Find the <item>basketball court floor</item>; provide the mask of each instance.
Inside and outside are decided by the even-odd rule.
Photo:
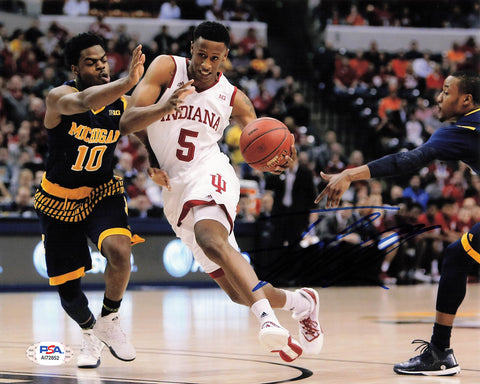
[[[373,287],[341,287],[319,288],[321,303],[321,323],[326,335],[322,354],[314,356],[303,356],[291,363],[285,363],[277,356],[263,350],[257,340],[258,323],[248,308],[232,303],[221,290],[215,288],[193,289],[182,288],[129,290],[125,296],[121,311],[122,324],[137,348],[137,359],[132,362],[122,362],[112,357],[107,349],[103,351],[101,365],[98,369],[83,370],[76,368],[76,355],[79,351],[81,340],[79,328],[64,314],[55,292],[0,293],[0,383],[98,384],[105,383],[220,384],[272,384],[293,382],[327,384],[475,384],[480,383],[480,284],[474,284],[469,286],[454,329],[452,346],[462,369],[461,374],[451,377],[424,377],[395,375],[392,370],[393,364],[414,356],[414,346],[409,343],[416,338],[430,339],[436,291],[436,285]],[[73,351],[74,357],[63,365],[53,366],[40,365],[26,358],[26,350],[30,345],[46,341],[63,344]],[[283,325],[296,334],[298,325],[286,312],[278,311],[278,316]],[[91,308],[99,313],[103,295],[101,291],[88,291]]]

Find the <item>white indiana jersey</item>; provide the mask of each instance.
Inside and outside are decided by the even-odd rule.
[[[165,170],[171,178],[182,177],[193,167],[204,162],[207,158],[217,155],[220,151],[217,143],[222,138],[225,128],[229,125],[229,121],[233,107],[233,101],[237,88],[230,84],[224,76],[220,74],[218,81],[211,87],[201,92],[195,92],[187,96],[184,101],[179,107],[179,111],[165,116],[148,127],[148,135],[150,144],[156,156],[161,168]],[[176,67],[173,79],[158,102],[161,104],[166,102],[177,88],[189,81],[187,71],[188,61],[185,57],[171,56],[175,62]]]
[[[177,112],[166,116],[147,127],[149,142],[161,168],[166,171],[170,179],[171,191],[163,189],[164,213],[178,236],[182,238],[183,232],[192,230],[188,224],[179,228],[193,206],[217,204],[225,211],[232,228],[239,196],[239,182],[227,156],[221,152],[218,143],[228,125],[233,107],[233,102],[237,89],[221,74],[218,81],[211,87],[201,92],[195,92],[187,96]],[[189,81],[187,72],[188,60],[182,57],[172,56],[177,67],[171,83],[158,102],[165,103],[176,89]]]

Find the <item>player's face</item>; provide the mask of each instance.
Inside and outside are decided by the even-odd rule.
[[[229,51],[223,42],[217,42],[204,39],[201,37],[191,44],[191,53],[192,57],[189,69],[189,77],[195,80],[193,84],[197,90],[202,90],[212,86],[217,80],[217,73],[222,62],[225,61]]]
[[[75,73],[83,88],[87,88],[91,86],[105,84],[110,82],[110,72],[106,54],[104,50],[99,44],[88,48],[81,51],[78,66],[72,66],[73,72]]]
[[[438,116],[441,121],[455,121],[464,114],[463,107],[463,99],[465,95],[459,92],[458,84],[460,80],[455,77],[449,76],[445,79],[442,92],[438,95],[437,100],[439,110],[438,111]]]

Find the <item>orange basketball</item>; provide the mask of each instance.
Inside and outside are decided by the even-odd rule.
[[[240,139],[239,146],[244,159],[253,168],[265,172],[273,170],[276,166],[286,164],[285,155],[291,156],[291,147],[293,143],[293,137],[288,129],[283,123],[276,119],[268,117],[263,117],[250,122],[243,130]]]

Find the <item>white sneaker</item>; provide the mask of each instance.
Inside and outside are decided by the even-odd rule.
[[[272,322],[267,322],[263,324],[259,334],[260,343],[269,351],[274,353],[278,353],[283,360],[290,363],[302,354],[302,348],[297,341],[292,338],[288,330],[285,329]]]
[[[121,360],[126,361],[131,361],[135,359],[136,353],[134,346],[128,341],[126,336],[120,325],[119,317],[118,313],[112,313],[103,317],[99,315],[93,328],[94,334],[109,348],[112,355]]]
[[[300,313],[293,313],[292,316],[294,319],[299,321],[299,333],[300,343],[307,354],[319,354],[323,347],[324,337],[324,333],[319,323],[318,317],[319,315],[319,296],[315,289],[308,288],[297,289],[297,291],[310,302],[310,308],[307,310]]]
[[[101,353],[103,349],[103,344],[93,333],[92,329],[88,329],[86,330],[82,330],[82,346],[79,354],[77,360],[77,366],[80,368],[95,368],[100,365],[100,361]]]
[[[432,279],[431,276],[427,275],[423,269],[417,269],[416,271],[415,269],[413,276],[416,281],[423,283],[431,283]]]

